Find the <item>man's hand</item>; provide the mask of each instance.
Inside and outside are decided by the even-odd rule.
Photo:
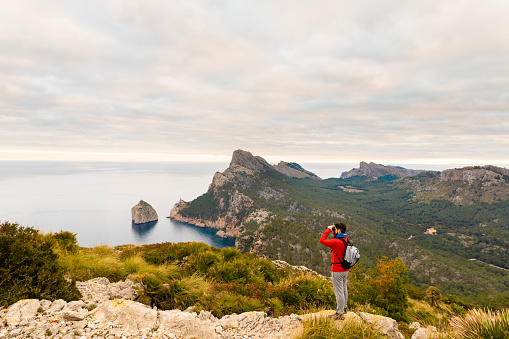
[[[330,229],[332,231],[335,226],[336,225],[331,225],[326,228]]]

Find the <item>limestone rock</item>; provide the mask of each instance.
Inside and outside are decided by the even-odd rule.
[[[407,169],[401,167],[395,166],[386,166],[378,164],[371,162],[369,164],[365,162],[361,162],[359,168],[353,169],[349,171],[346,171],[341,174],[341,178],[347,178],[355,176],[364,176],[377,178],[383,176],[389,175],[394,176],[398,178],[402,178],[416,175],[422,172],[421,170],[417,170]]]
[[[173,310],[169,311],[158,311],[158,328],[154,335],[160,334],[171,333],[175,335],[179,338],[208,338],[212,339],[217,338],[222,338],[216,331],[216,326],[208,319],[204,320],[200,319],[195,312],[183,312],[179,310]]]
[[[152,207],[151,205],[142,200],[140,200],[140,202],[135,206],[131,209],[132,219],[135,224],[141,224],[156,221],[158,220],[158,216],[156,212]]]
[[[427,328],[422,327],[418,329],[417,330],[412,336],[411,339],[429,339],[435,337],[435,336],[437,332],[435,327],[429,326],[431,327],[425,327]]]
[[[233,164],[234,165],[238,165],[254,171],[267,171],[273,168],[272,166],[266,162],[266,160],[259,156],[253,156],[250,152],[244,151],[239,149],[239,150],[234,151],[230,165],[231,168]]]
[[[12,305],[8,308],[8,312],[5,314],[5,318],[7,325],[12,326],[16,326],[25,321],[34,317],[38,312],[40,305],[40,301],[36,299],[25,299],[19,301]]]
[[[399,332],[397,323],[394,319],[378,315],[368,314],[369,313],[360,312],[359,315],[362,319],[368,323],[373,324],[379,329],[381,333],[386,335],[393,339],[404,339],[404,336]]]
[[[410,329],[419,329],[421,327],[419,322],[412,322],[409,326]]]
[[[283,174],[290,177],[301,178],[309,178],[315,180],[320,180],[322,179],[315,174],[311,172],[304,169],[303,167],[296,163],[289,163],[282,161],[277,165],[273,166],[274,169]]]
[[[94,321],[98,321],[100,323],[122,323],[123,334],[135,336],[147,333],[155,328],[157,317],[157,311],[152,309],[147,306],[137,302],[120,299],[106,302],[100,305],[89,313],[89,315]]]
[[[470,184],[478,180],[482,182],[493,181],[503,181],[502,177],[499,173],[483,168],[468,168],[457,169],[451,169],[445,170],[441,172],[441,181],[461,181],[466,182]]]
[[[84,301],[89,303],[93,302],[97,303],[115,299],[134,300],[138,295],[135,289],[142,289],[142,285],[134,282],[128,279],[118,282],[112,283],[106,278],[102,277],[100,278],[96,278],[83,282],[77,281],[76,285],[81,294]]]

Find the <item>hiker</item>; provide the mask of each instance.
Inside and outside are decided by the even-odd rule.
[[[340,262],[343,261],[347,245],[340,239],[342,238],[348,243],[348,239],[346,233],[346,224],[341,222],[327,227],[327,228],[320,238],[320,243],[332,249],[332,259],[331,272],[333,287],[337,305],[335,314],[331,316],[334,319],[343,320],[346,313],[347,300],[348,298],[347,283],[348,269],[343,268]],[[333,233],[333,239],[326,239],[331,232]]]

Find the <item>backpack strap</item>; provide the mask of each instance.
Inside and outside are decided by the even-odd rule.
[[[337,264],[342,265],[342,261],[339,258],[337,254],[337,253],[332,250],[331,250],[335,255],[339,262],[335,263],[331,263],[331,265]],[[346,246],[348,246],[349,242],[345,241],[344,238],[336,238],[342,241],[345,245],[345,253],[346,251]]]

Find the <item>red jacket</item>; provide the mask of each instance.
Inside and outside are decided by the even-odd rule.
[[[344,268],[339,264],[338,257],[342,261],[344,260],[344,256],[346,248],[346,245],[339,239],[334,238],[329,240],[327,239],[328,235],[332,232],[328,227],[322,235],[320,239],[320,243],[332,249],[332,263],[338,263],[331,265],[331,271],[336,272],[344,272],[349,270]],[[344,239],[348,242],[348,238],[342,238]],[[337,254],[337,258],[336,255]]]

